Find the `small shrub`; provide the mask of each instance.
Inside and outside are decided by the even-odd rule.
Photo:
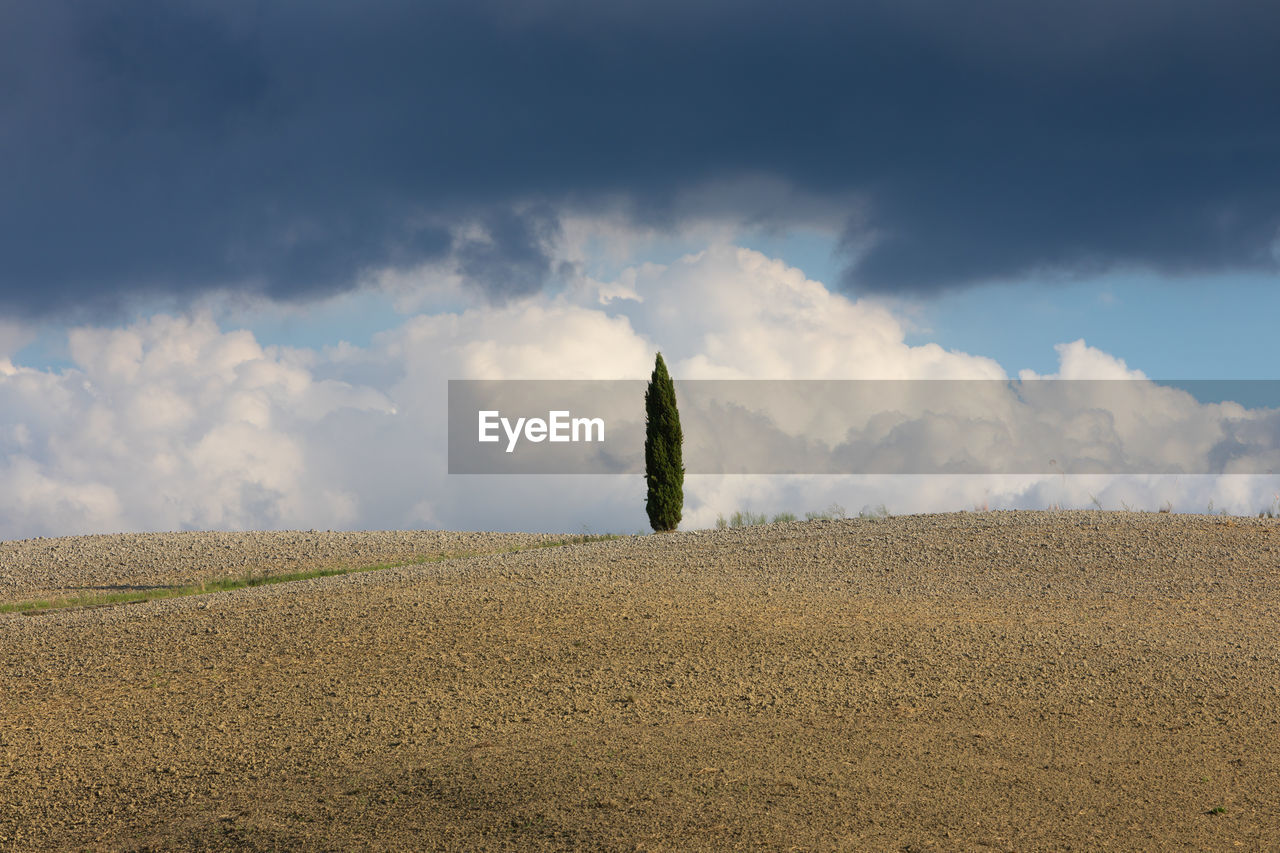
[[[885,505],[880,504],[873,508],[869,505],[865,506],[858,514],[858,518],[863,519],[883,520],[891,517]]]
[[[737,528],[752,526],[767,523],[767,516],[762,513],[753,513],[748,510],[738,510],[730,518],[729,523],[730,527]]]
[[[779,523],[796,521],[797,517],[792,513],[788,512],[781,512],[774,515],[771,520],[765,513],[754,513],[748,510],[738,510],[727,518],[722,513],[717,516],[715,527],[718,530],[747,527],[772,523]]]
[[[805,514],[806,520],[812,521],[819,520],[841,520],[847,517],[845,508],[837,503],[833,503],[826,510],[818,511],[810,511]]]

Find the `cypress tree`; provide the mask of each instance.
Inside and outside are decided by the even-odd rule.
[[[682,517],[684,468],[682,460],[682,434],[673,383],[662,356],[657,353],[655,367],[645,394],[646,424],[645,458],[647,491],[646,508],[651,525],[656,533],[676,529]]]

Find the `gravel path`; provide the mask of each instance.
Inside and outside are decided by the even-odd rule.
[[[355,849],[1276,850],[1280,836],[1280,521],[1180,515],[1073,511],[960,514],[773,525],[740,530],[670,534],[456,560],[129,606],[0,618],[0,849]],[[290,556],[275,534],[245,534],[243,546],[268,563]],[[32,560],[16,582],[35,590],[50,568]]]

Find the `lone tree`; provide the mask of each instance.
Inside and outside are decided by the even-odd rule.
[[[673,383],[662,356],[658,353],[651,379],[645,394],[646,420],[645,458],[647,491],[646,508],[651,525],[655,532],[674,530],[679,524],[682,514],[684,468],[682,460],[682,434]]]

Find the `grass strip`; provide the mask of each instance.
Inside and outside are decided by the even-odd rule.
[[[460,559],[551,548],[624,538],[616,534],[586,534],[562,539],[490,551],[453,553],[421,557],[404,561],[352,567],[340,566],[272,575],[248,574],[238,577],[217,578],[195,583],[107,593],[93,592],[53,599],[0,603],[0,613],[22,613],[30,616],[65,609],[82,609],[198,595],[326,577],[362,573]]]

